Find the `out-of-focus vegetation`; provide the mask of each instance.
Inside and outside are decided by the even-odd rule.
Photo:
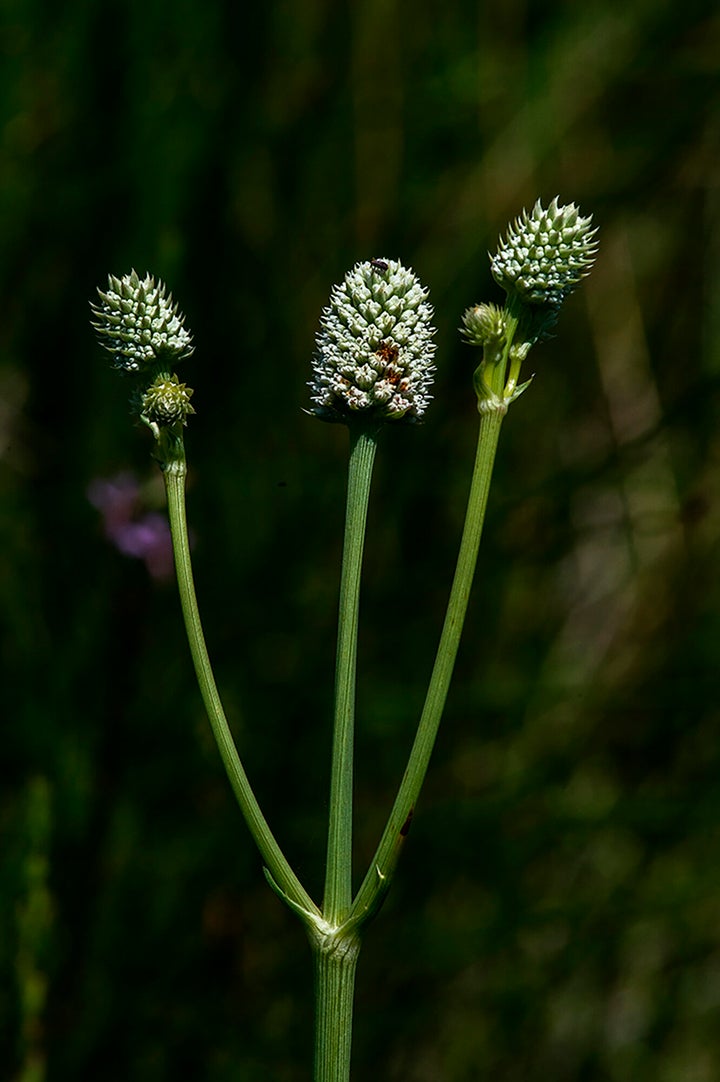
[[[109,272],[150,271],[170,282],[198,343],[181,376],[197,389],[187,441],[192,473],[189,495],[198,587],[217,674],[246,764],[278,836],[316,896],[320,892],[329,761],[329,717],[347,433],[303,414],[316,319],[332,284],[359,258],[399,256],[430,286],[439,332],[437,395],[423,427],[388,431],[379,456],[370,522],[361,637],[357,811],[359,856],[369,859],[403,764],[429,672],[461,527],[476,431],[471,354],[455,330],[467,304],[499,298],[485,255],[509,219],[539,196],[577,202],[601,227],[598,267],[564,309],[556,338],[531,353],[536,380],[505,422],[471,613],[435,759],[396,884],[360,958],[354,1078],[414,1082],[571,1082],[716,1082],[720,1075],[720,435],[720,16],[711,2],[429,4],[374,0],[255,4],[7,0],[0,12],[0,612],[3,658],[0,817],[0,1075],[18,1082],[302,1081],[310,1072],[310,958],[298,925],[269,891],[220,767],[194,684],[173,587],[109,544],[87,491],[104,479],[134,474],[147,512],[160,506],[149,436],[129,424],[123,387],[88,330],[88,303]]]

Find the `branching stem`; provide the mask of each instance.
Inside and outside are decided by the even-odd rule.
[[[206,646],[196,598],[192,569],[185,510],[185,488],[186,466],[182,437],[160,441],[161,464],[166,487],[176,572],[185,627],[196,674],[202,697],[227,775],[251,834],[275,883],[294,905],[309,915],[319,915],[319,910],[302,885],[281,850],[258,804],[238,754],[219,696]]]

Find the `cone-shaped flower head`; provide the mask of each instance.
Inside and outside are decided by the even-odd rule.
[[[591,228],[592,217],[581,217],[578,208],[572,203],[559,207],[557,196],[545,210],[538,199],[531,213],[524,210],[519,218],[508,229],[505,239],[500,241],[497,253],[491,257],[491,271],[497,283],[508,293],[514,293],[525,303],[559,306],[590,270],[597,252],[596,229]]]
[[[434,329],[431,325],[432,309],[427,300],[427,292],[413,272],[390,258],[357,263],[340,284],[333,287],[329,304],[322,312],[310,385],[315,415],[325,420],[342,421],[361,413],[378,419],[416,421],[422,417],[430,398],[429,389],[434,371]]]
[[[170,366],[193,352],[192,338],[184,325],[184,318],[161,282],[148,275],[142,281],[134,270],[121,278],[110,275],[107,293],[99,290],[100,303],[91,306],[94,318],[93,325],[101,345],[113,354],[115,367],[131,372],[138,372],[147,366],[160,364]]]

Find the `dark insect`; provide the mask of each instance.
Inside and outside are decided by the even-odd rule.
[[[370,262],[371,266],[378,271],[384,273],[389,269],[389,265],[386,261],[378,259],[372,259]]]

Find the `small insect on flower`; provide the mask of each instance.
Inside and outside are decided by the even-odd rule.
[[[389,264],[385,260],[379,259],[371,259],[370,262],[371,266],[376,270],[382,273],[386,273],[389,268]]]

